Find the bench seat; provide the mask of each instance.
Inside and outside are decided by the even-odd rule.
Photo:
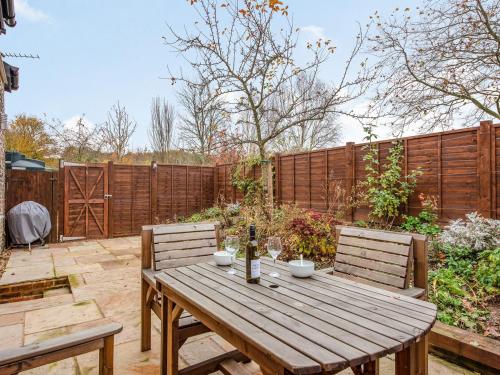
[[[399,289],[384,285],[354,276],[341,273],[335,273],[333,267],[329,267],[331,268],[326,268],[318,270],[320,272],[340,277],[351,280],[351,281],[358,282],[380,288],[413,298],[419,298],[424,297],[426,292],[425,289],[416,287],[410,287],[406,289]]]
[[[416,241],[424,242],[424,248],[426,240],[410,233],[393,232],[345,226],[337,228],[337,250],[333,268],[322,270],[322,271],[333,275],[398,293],[413,298],[426,299],[426,289],[419,284],[415,285],[414,279],[415,255],[414,247]]]
[[[114,335],[122,331],[122,325],[118,323],[110,323],[70,334],[50,339],[37,343],[30,344],[17,348],[0,351],[0,375],[9,375],[14,374],[34,368],[96,350],[100,350],[99,359],[99,375],[111,375],[113,372],[113,363]]]

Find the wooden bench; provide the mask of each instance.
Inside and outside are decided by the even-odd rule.
[[[415,298],[426,299],[427,281],[427,245],[425,236],[414,234],[383,231],[351,227],[338,227],[337,232],[337,247],[334,267],[323,271],[328,273],[362,283],[371,285]],[[424,269],[416,269],[422,267],[424,261]]]
[[[428,288],[428,244],[426,236],[413,233],[402,233],[345,226],[336,226],[337,250],[333,268],[321,270],[323,272],[398,293],[410,297],[426,300]],[[412,350],[396,354],[396,368],[402,368],[407,364],[411,364],[410,368],[418,374],[427,375],[428,371],[428,336],[418,342]]]
[[[151,310],[162,320],[162,330],[166,329],[166,324],[162,319],[162,302],[155,276],[169,268],[184,266],[211,261],[214,253],[219,248],[218,223],[184,223],[182,224],[173,224],[144,226],[142,230],[142,272],[141,283],[142,287],[141,298],[141,351],[151,350]],[[190,337],[211,331],[186,311],[180,316],[178,334],[179,348]],[[219,363],[227,359],[234,359],[238,361],[247,360],[242,354],[235,350],[192,366],[183,370],[184,373],[206,373],[216,371]],[[164,349],[162,351],[162,374],[165,369]],[[166,336],[162,332],[162,337]]]
[[[206,223],[202,224],[173,224],[144,226],[142,230],[142,273],[141,282],[142,286],[141,301],[141,350],[146,351],[151,349],[151,310],[161,319],[161,297],[156,284],[155,275],[165,269],[204,262],[211,260],[213,252],[217,251],[218,242],[217,237],[217,225],[213,223]],[[180,318],[180,339],[183,343],[188,337],[198,335],[209,330],[190,315],[186,313]]]
[[[75,333],[40,342],[27,345],[22,347],[0,351],[0,375],[10,375],[14,374],[68,358],[83,354],[95,350],[99,350],[99,375],[113,375],[114,335],[118,333],[122,330],[122,325],[117,323],[111,323],[97,327],[88,329]]]

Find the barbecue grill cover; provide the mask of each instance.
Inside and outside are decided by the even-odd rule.
[[[44,206],[32,201],[25,201],[15,206],[8,211],[7,216],[8,225],[11,241],[15,244],[25,245],[33,243],[39,240],[43,242],[44,238],[48,235],[51,229],[50,215],[48,211]]]

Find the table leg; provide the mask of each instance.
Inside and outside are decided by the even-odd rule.
[[[160,318],[161,324],[161,340],[160,363],[160,375],[167,375],[167,345],[168,323],[168,304],[166,296],[162,294],[161,303],[161,314]]]
[[[379,359],[372,361],[363,365],[364,375],[379,375]]]
[[[167,349],[167,375],[178,375],[178,363],[179,341],[179,318],[183,311],[180,307],[175,305],[172,300],[168,300],[167,307]]]
[[[110,336],[105,338],[104,339],[104,347],[99,350],[99,375],[113,375],[114,363],[113,365],[114,347],[114,336]]]
[[[414,343],[409,346],[396,354],[395,369],[395,375],[417,375],[416,368],[416,344]]]
[[[150,288],[149,284],[141,277],[141,352],[147,351],[151,349],[151,308],[150,301],[148,301],[148,292]]]
[[[379,363],[378,359],[355,367],[351,367],[351,369],[355,375],[379,375]]]
[[[424,336],[416,345],[416,370],[418,375],[428,375],[428,335]]]

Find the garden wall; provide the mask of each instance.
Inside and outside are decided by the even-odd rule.
[[[422,193],[435,197],[437,203],[440,220],[444,222],[461,217],[468,212],[477,211],[486,217],[500,218],[500,173],[500,124],[493,125],[488,121],[484,121],[477,127],[403,138],[404,152],[403,168],[406,173],[418,167],[421,171],[416,190],[405,210],[408,214],[417,214],[421,207],[418,195]],[[363,157],[366,152],[366,144],[347,143],[345,146],[308,152],[285,155],[276,154],[273,161],[275,170],[275,204],[295,204],[303,208],[309,208],[322,212],[338,209],[345,199],[339,192],[350,192],[365,176],[365,167]],[[216,169],[217,191],[229,201],[241,199],[231,183],[231,165],[218,165]],[[393,140],[376,141],[381,165],[386,158]],[[352,221],[366,219],[368,212],[367,208],[357,208],[347,213],[347,219]]]

